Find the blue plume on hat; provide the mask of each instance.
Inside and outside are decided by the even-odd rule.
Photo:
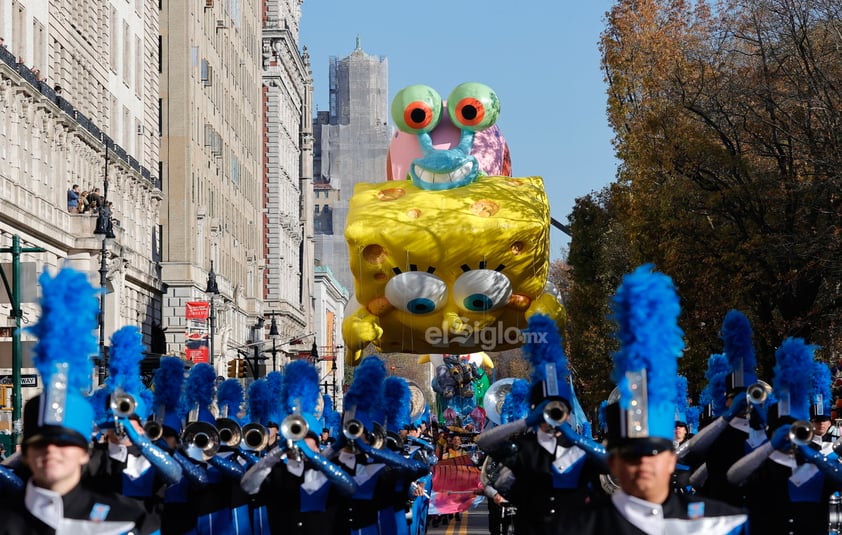
[[[618,326],[617,336],[621,347],[613,356],[614,366],[612,378],[618,385],[620,409],[628,410],[634,396],[627,373],[646,370],[648,421],[648,436],[672,440],[674,435],[675,397],[675,376],[677,372],[677,360],[684,350],[683,333],[677,322],[680,311],[680,305],[672,280],[662,273],[654,272],[652,264],[647,264],[626,275],[611,302],[613,317]],[[620,430],[622,436],[626,436],[625,430]]]
[[[381,359],[375,355],[366,356],[355,370],[353,381],[345,394],[344,401],[345,412],[354,410],[354,417],[360,421],[366,429],[372,430],[374,422],[382,421],[381,414],[381,394],[383,382],[386,376],[385,365]]]
[[[522,351],[532,367],[531,379],[533,389],[543,388],[543,397],[550,397],[550,389],[557,386],[557,392],[551,397],[561,397],[570,405],[573,393],[570,387],[568,361],[564,351],[562,340],[559,334],[556,322],[548,316],[541,314],[533,314],[529,319]],[[555,377],[548,377],[547,371],[550,364],[555,367]],[[535,403],[538,399],[534,396],[531,401]]]
[[[37,424],[62,427],[76,432],[86,441],[91,437],[94,417],[92,406],[84,394],[90,389],[93,367],[91,356],[98,353],[98,342],[92,334],[98,323],[99,304],[97,297],[99,291],[93,288],[85,274],[69,268],[63,268],[53,278],[46,270],[38,277],[41,288],[40,313],[37,323],[25,329],[38,338],[33,348],[33,363],[41,376],[44,387],[40,402],[41,410]],[[42,409],[61,405],[63,411],[51,411]],[[24,428],[24,440],[34,430]]]
[[[217,406],[221,414],[225,414],[227,418],[234,420],[239,422],[239,414],[244,398],[244,391],[242,385],[238,379],[230,378],[222,382],[217,389]]]
[[[266,426],[270,420],[270,413],[280,400],[273,398],[273,394],[266,379],[258,379],[250,384],[248,390],[248,398],[247,402],[249,418],[250,422],[259,423]]]
[[[598,423],[600,430],[605,431],[607,428],[607,414],[606,416],[607,411],[608,401],[604,399],[600,404],[598,411]]]
[[[395,376],[391,376],[384,379],[383,390],[383,404],[387,431],[391,431],[397,433],[410,423],[410,413],[411,395],[408,382],[403,378]]]
[[[723,414],[726,408],[726,381],[727,377],[731,371],[730,364],[725,354],[712,354],[708,360],[705,376],[708,382],[700,394],[699,401],[702,406],[711,405],[711,409],[714,416],[719,416]]]
[[[786,394],[789,398],[789,416],[799,420],[809,420],[810,391],[814,368],[813,355],[818,346],[806,344],[803,339],[790,337],[785,339],[776,352],[776,364],[773,371],[773,385],[778,401],[778,414],[782,416],[787,414],[783,407]]]
[[[698,432],[700,419],[702,408],[694,405],[687,408],[686,415],[686,422],[688,426],[688,431],[694,434]]]
[[[159,423],[169,427],[180,434],[182,426],[181,422],[182,418],[179,406],[182,395],[182,388],[185,381],[185,375],[184,362],[180,357],[168,356],[160,358],[159,368],[155,370],[153,377],[153,411],[159,419]]]
[[[90,389],[93,366],[91,356],[98,353],[97,340],[89,334],[97,328],[99,305],[97,298],[99,292],[90,285],[86,275],[69,268],[64,268],[52,279],[46,270],[38,277],[42,296],[40,301],[41,313],[37,323],[25,329],[38,338],[33,348],[33,362],[42,378],[43,383],[48,383],[54,372],[54,363],[59,362],[68,363],[67,391],[82,392]]]
[[[505,396],[501,411],[501,422],[506,423],[511,422],[525,418],[529,413],[529,395],[530,385],[528,381],[521,378],[513,380],[509,393]]]
[[[810,402],[815,408],[810,416],[821,415],[830,416],[832,395],[831,387],[832,381],[832,376],[830,368],[826,363],[815,361],[813,373],[811,380]]]
[[[111,337],[111,345],[108,363],[109,371],[109,376],[106,381],[106,387],[111,393],[120,388],[135,399],[137,406],[135,411],[137,415],[148,414],[149,408],[145,405],[145,401],[140,398],[140,393],[143,387],[140,375],[140,364],[143,359],[144,347],[142,343],[142,336],[136,326],[125,326],[114,332]]]
[[[675,396],[675,402],[676,410],[675,421],[687,423],[687,412],[688,406],[687,402],[688,390],[688,383],[687,378],[681,375],[676,375],[675,380],[676,389]]]
[[[210,364],[204,363],[197,363],[190,370],[184,388],[182,407],[182,415],[189,418],[190,412],[198,408],[198,417],[196,421],[215,423],[215,416],[209,411],[214,398],[216,375],[214,368]]]
[[[145,422],[149,418],[154,401],[154,393],[149,388],[142,384],[139,394],[137,398],[138,403],[134,413],[140,418],[141,422]]]
[[[743,372],[743,384],[736,384],[735,386],[746,386],[756,382],[757,378],[755,373],[756,361],[755,352],[752,341],[752,327],[747,317],[740,311],[732,309],[725,316],[721,330],[721,334],[724,344],[724,351],[730,365],[731,371]]]
[[[103,385],[92,392],[88,399],[93,411],[93,421],[99,429],[114,427],[114,416],[110,409],[110,401],[111,391]]]
[[[279,423],[283,420],[287,413],[281,402],[284,395],[283,391],[285,387],[284,384],[284,373],[277,371],[272,371],[265,376],[272,401],[271,406],[267,420],[264,424],[271,422]]]
[[[318,373],[314,366],[305,360],[297,360],[286,366],[283,381],[282,396],[280,402],[284,414],[291,414],[297,409],[303,414],[313,414],[316,409],[320,395],[318,382],[319,380]]]

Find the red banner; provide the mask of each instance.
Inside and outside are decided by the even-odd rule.
[[[449,514],[466,511],[471,507],[477,497],[477,492],[482,488],[480,480],[480,469],[474,464],[470,455],[464,455],[457,457],[441,460],[433,466],[433,505],[437,514]]]
[[[207,318],[209,318],[210,306],[209,302],[203,301],[198,302],[187,302],[185,312],[186,323],[185,336],[185,357],[195,363],[209,363],[209,335]]]
[[[210,309],[209,302],[205,301],[201,301],[197,302],[186,302],[186,309],[185,318],[188,320],[205,320],[209,318],[209,313]]]

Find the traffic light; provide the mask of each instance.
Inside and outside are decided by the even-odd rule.
[[[234,359],[229,361],[228,364],[227,376],[230,378],[238,378],[238,360]]]
[[[245,378],[246,376],[246,368],[247,368],[245,360],[241,359],[237,359],[238,368],[237,373],[238,371],[238,378]]]

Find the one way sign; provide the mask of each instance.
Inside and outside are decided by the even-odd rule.
[[[38,387],[38,375],[34,374],[27,374],[25,375],[21,375],[21,387]],[[13,385],[13,380],[12,375],[0,375],[0,385]]]

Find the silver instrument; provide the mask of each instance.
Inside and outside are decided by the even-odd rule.
[[[343,425],[343,433],[345,437],[349,440],[354,440],[358,439],[362,437],[365,431],[363,424],[357,419],[350,419],[345,421]]]
[[[800,445],[805,446],[811,444],[814,434],[812,425],[809,421],[799,420],[791,424],[789,435],[790,442],[796,445]]]
[[[144,425],[144,434],[148,437],[150,441],[154,442],[158,440],[162,437],[163,433],[163,426],[155,420],[148,420]]]
[[[284,438],[289,441],[298,441],[305,438],[309,430],[309,426],[305,418],[297,414],[292,414],[285,417],[280,426],[279,431]]]
[[[235,420],[228,418],[216,418],[216,427],[219,435],[220,445],[229,448],[238,448],[242,440],[243,433],[241,427]]]
[[[413,381],[407,381],[408,383],[410,394],[410,415],[409,419],[411,422],[415,421],[423,415],[426,407],[426,400],[424,392],[418,384]]]
[[[137,403],[133,396],[119,388],[112,393],[110,400],[110,407],[115,418],[123,418],[130,417],[136,410]]]
[[[759,381],[748,386],[746,390],[746,394],[748,402],[755,405],[759,405],[765,403],[772,390],[771,386],[763,381]]]
[[[215,456],[220,446],[220,441],[219,434],[215,426],[206,422],[199,421],[190,423],[186,426],[182,435],[182,442],[185,453],[192,459],[202,461],[207,461]]]
[[[249,451],[261,451],[267,447],[269,438],[269,434],[266,428],[259,423],[251,422],[242,427],[242,449]]]
[[[569,410],[566,404],[559,400],[553,400],[548,402],[543,411],[543,417],[545,422],[552,427],[557,428],[566,420],[569,414]]]
[[[510,377],[496,381],[487,389],[483,397],[483,407],[486,411],[486,417],[499,426],[502,422],[502,418],[501,414],[506,397],[511,391],[515,378]]]

